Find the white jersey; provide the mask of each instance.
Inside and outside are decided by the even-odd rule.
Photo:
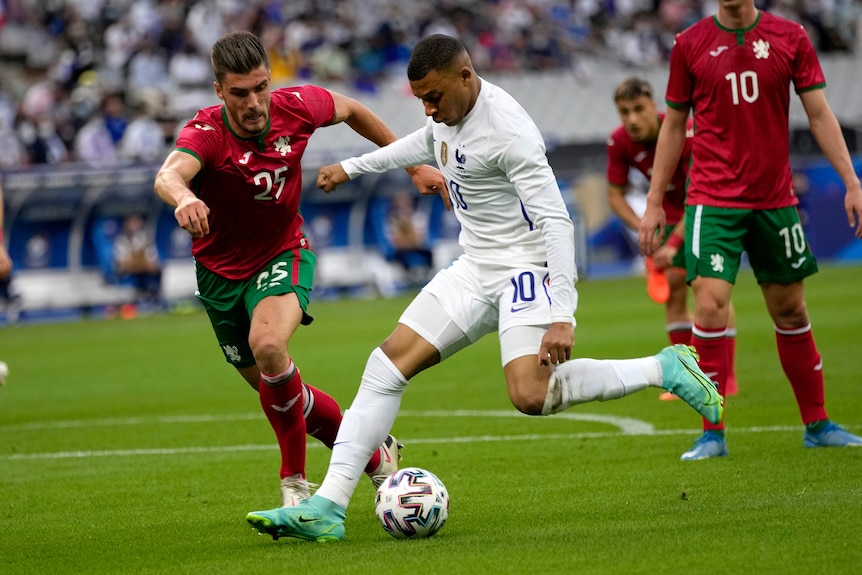
[[[345,160],[341,165],[351,179],[364,173],[377,173],[435,161],[446,179],[454,211],[461,225],[459,241],[466,255],[477,260],[500,264],[532,263],[547,266],[550,273],[551,321],[572,323],[577,304],[574,240],[574,228],[553,172],[547,161],[545,145],[537,126],[520,104],[502,89],[481,79],[481,88],[475,105],[459,124],[451,127],[428,119],[424,127],[384,147],[356,158]]]

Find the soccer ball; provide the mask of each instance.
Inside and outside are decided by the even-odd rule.
[[[449,505],[448,491],[438,477],[431,472],[417,467],[411,467],[398,470],[386,478],[377,490],[375,501],[376,514],[384,530],[394,538],[402,539],[430,537],[444,525],[448,517]]]

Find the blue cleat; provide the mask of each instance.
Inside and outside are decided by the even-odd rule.
[[[662,388],[681,398],[708,421],[714,424],[721,422],[724,410],[723,399],[718,393],[716,384],[706,376],[697,363],[699,357],[693,347],[680,344],[664,348],[655,358],[660,362],[662,373]]]
[[[325,542],[343,539],[345,534],[344,525],[346,510],[325,498],[316,495],[292,507],[283,507],[265,511],[257,511],[249,513],[246,518],[253,528],[257,530],[262,534],[269,534],[275,541],[282,537],[291,537],[311,541]]]
[[[726,445],[725,438],[721,434],[709,431],[705,431],[694,443],[692,448],[681,455],[680,459],[684,461],[699,460],[727,456],[728,453]]]
[[[808,448],[817,447],[862,447],[862,437],[857,436],[847,431],[837,424],[830,421],[822,430],[816,433],[806,430],[804,437],[804,447]]]

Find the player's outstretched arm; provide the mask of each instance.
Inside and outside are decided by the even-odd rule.
[[[175,218],[179,226],[187,231],[195,238],[199,238],[209,233],[208,215],[210,208],[187,187],[187,182],[191,181],[200,170],[200,162],[190,154],[174,149],[168,156],[156,176],[154,188],[157,195],[166,203],[174,207]]]
[[[335,116],[334,123],[344,122],[360,135],[381,147],[388,145],[396,140],[396,136],[385,123],[371,110],[356,100],[338,93],[330,91],[335,104]],[[444,179],[441,172],[432,166],[423,165],[405,168],[414,184],[421,194],[435,195],[439,194],[447,209],[451,209]],[[326,166],[326,174],[322,169],[318,175],[318,187],[328,193],[347,179],[342,180],[338,171],[331,166]]]

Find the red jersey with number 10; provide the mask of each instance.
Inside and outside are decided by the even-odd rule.
[[[271,93],[269,126],[262,134],[251,138],[241,138],[230,129],[223,105],[201,109],[182,129],[177,140],[177,149],[193,155],[201,161],[201,170],[188,186],[210,209],[209,218],[210,234],[193,240],[192,254],[202,266],[226,278],[244,280],[253,277],[267,262],[285,251],[306,246],[299,209],[302,184],[301,159],[310,137],[317,128],[332,123],[336,109],[331,94],[325,89],[309,85],[275,90]]]
[[[825,87],[825,80],[814,49],[804,29],[798,24],[761,11],[754,25],[745,29],[733,30],[722,27],[715,17],[705,18],[678,35],[670,57],[670,72],[666,97],[667,105],[674,107],[690,106],[693,110],[695,131],[687,199],[687,204],[752,209],[772,209],[795,205],[798,201],[794,192],[789,161],[789,123],[790,85],[792,81],[797,93]]]

